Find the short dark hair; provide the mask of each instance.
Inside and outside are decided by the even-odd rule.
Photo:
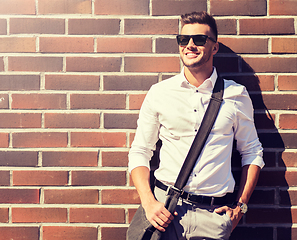
[[[204,11],[202,12],[194,12],[181,15],[182,25],[183,26],[187,24],[193,24],[195,23],[204,24],[208,25],[211,29],[211,30],[215,37],[215,40],[217,40],[218,34],[217,25],[215,20],[212,15],[208,14],[208,13]]]

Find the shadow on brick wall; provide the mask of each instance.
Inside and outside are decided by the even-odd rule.
[[[285,146],[282,136],[278,131],[274,123],[274,116],[268,111],[274,108],[268,109],[264,102],[261,87],[265,89],[259,78],[251,67],[237,54],[227,46],[220,43],[220,50],[214,60],[214,64],[219,72],[224,78],[233,80],[245,86],[249,93],[252,100],[255,111],[255,123],[259,137],[264,149],[264,156],[265,166],[261,172],[257,186],[250,200],[250,208],[248,212],[241,222],[231,235],[230,240],[269,240],[274,239],[276,229],[277,240],[293,240],[291,227],[292,223],[291,206],[291,199],[288,191],[289,185],[286,177],[286,166],[282,157]],[[240,155],[235,149],[232,158],[232,165],[233,173],[237,187],[239,182],[241,173],[240,168]]]

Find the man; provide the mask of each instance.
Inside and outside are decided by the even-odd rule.
[[[167,186],[173,186],[195,136],[210,100],[211,93],[217,78],[217,73],[213,65],[213,56],[218,52],[217,29],[214,18],[205,12],[195,13],[182,15],[182,24],[181,35],[176,36],[179,46],[180,57],[184,65],[181,74],[156,84],[150,89],[143,103],[139,116],[137,131],[129,155],[129,170],[138,193],[147,218],[154,227],[163,232],[162,239],[228,239],[231,233],[247,209],[247,204],[256,184],[260,170],[264,165],[262,157],[262,146],[258,139],[253,120],[253,109],[251,101],[245,88],[231,80],[224,80],[224,97],[217,119],[184,190],[188,194],[186,199],[181,197],[173,217],[164,206]],[[226,195],[233,192],[235,184],[231,171],[231,154],[234,139],[236,139],[238,150],[242,156],[242,175],[236,202],[232,207],[226,200]],[[162,144],[160,152],[160,167],[155,171],[156,187],[153,195],[149,183],[149,161],[155,148],[155,144],[160,137]]]

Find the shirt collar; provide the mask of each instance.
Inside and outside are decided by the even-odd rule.
[[[215,67],[213,67],[213,71],[209,79],[208,77],[198,88],[209,88],[213,89],[214,86],[217,78],[218,76],[217,72]],[[181,87],[195,87],[188,82],[184,74],[184,67],[183,67],[180,74],[180,81]],[[212,85],[210,86],[209,87],[209,82]]]

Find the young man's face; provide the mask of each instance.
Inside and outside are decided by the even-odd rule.
[[[204,46],[196,46],[191,38],[187,46],[179,46],[179,50],[181,59],[186,68],[199,68],[203,66],[212,68],[213,62],[213,55],[217,53],[218,49],[218,43],[215,43],[208,38]],[[208,25],[195,23],[196,24],[188,24],[184,25],[181,31],[181,35],[194,35],[201,34],[206,35],[210,37],[215,38],[211,31],[211,29]]]

